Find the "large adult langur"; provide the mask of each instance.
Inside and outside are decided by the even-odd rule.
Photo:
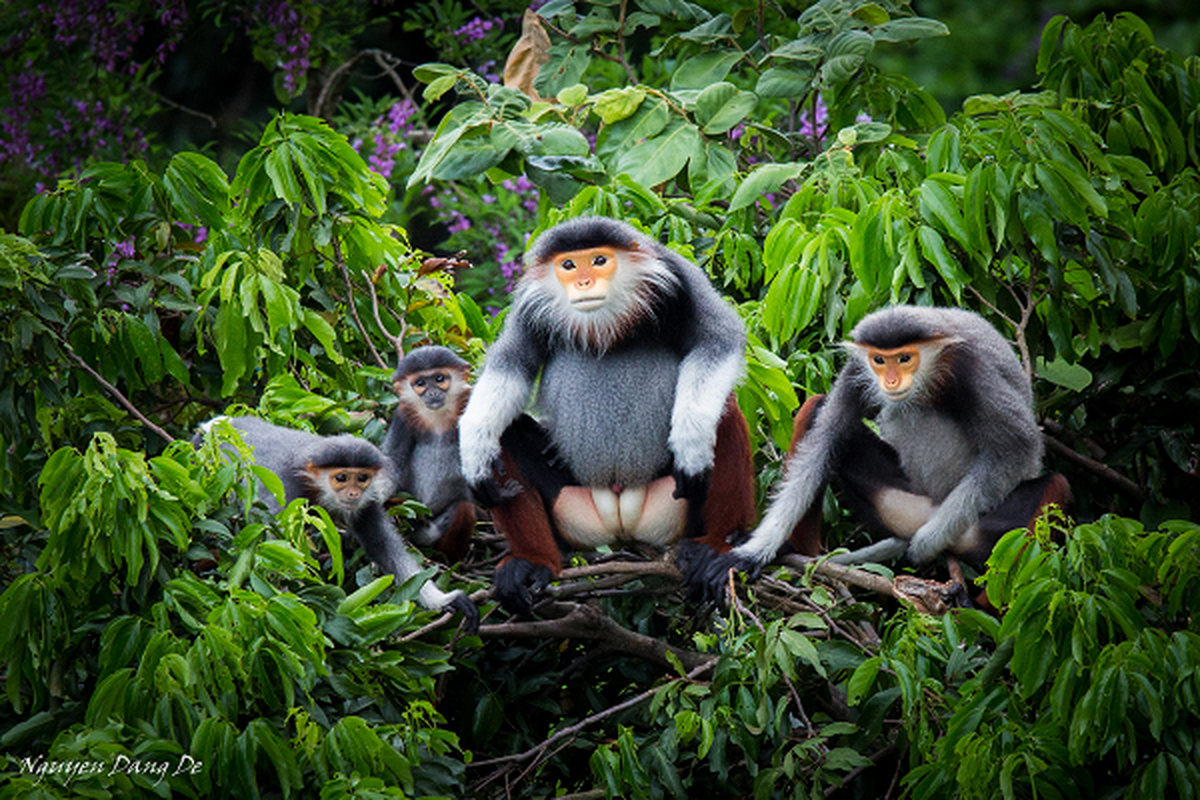
[[[396,466],[396,488],[412,495],[431,510],[431,521],[409,537],[416,543],[435,547],[453,561],[460,561],[467,552],[476,517],[461,470],[457,423],[470,396],[469,365],[449,349],[441,346],[427,346],[414,349],[401,360],[393,377],[393,388],[400,399],[381,449]]]
[[[252,448],[255,462],[276,474],[282,482],[287,503],[301,496],[326,509],[334,521],[361,544],[372,562],[394,575],[398,584],[420,572],[418,561],[409,553],[393,522],[384,511],[383,502],[390,496],[395,482],[394,467],[378,448],[364,439],[347,434],[328,437],[275,425],[254,417],[218,417],[228,421]],[[426,581],[419,590],[418,601],[426,608],[437,610],[452,607],[462,613],[468,631],[478,627],[478,609],[461,589],[444,594],[432,581]],[[273,514],[282,508],[273,493],[260,484],[259,497]],[[201,425],[197,443],[215,421]]]
[[[509,553],[498,568],[492,591],[509,611],[529,613],[533,593],[561,570],[563,549],[593,549],[609,543],[636,540],[664,547],[684,538],[678,558],[689,581],[718,553],[729,548],[728,539],[751,528],[754,517],[753,471],[747,425],[731,393],[743,369],[745,331],[737,314],[722,300],[700,268],[628,225],[608,218],[590,217],[569,220],[542,233],[526,253],[526,267],[501,333],[492,347],[459,425],[463,473],[479,503],[494,506],[493,521],[508,543]],[[521,414],[537,380],[536,419]]]
[[[796,416],[796,432],[781,484],[761,522],[749,539],[713,563],[707,579],[709,592],[722,597],[729,567],[754,572],[775,557],[785,543],[798,552],[815,556],[820,547],[820,502],[827,482],[838,477],[843,504],[884,540],[833,559],[846,564],[902,557],[920,565],[947,551],[981,565],[1003,532],[1029,524],[1043,505],[1068,501],[1066,481],[1058,474],[1041,476],[1043,441],[1034,416],[1031,384],[1009,344],[985,319],[969,311],[950,308],[896,306],[867,315],[853,330],[846,349],[850,355],[827,397],[811,397]],[[876,436],[863,420],[873,417],[879,429]]]

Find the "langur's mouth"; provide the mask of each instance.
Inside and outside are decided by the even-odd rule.
[[[583,311],[591,311],[603,306],[606,301],[606,297],[600,296],[598,297],[582,297],[577,299],[571,300],[571,306],[576,309]]]
[[[899,390],[893,392],[884,390],[884,395],[888,400],[895,401],[900,401],[906,399],[911,392],[911,387],[905,389]]]
[[[424,404],[428,409],[435,410],[442,408],[445,403],[445,397],[437,397],[424,400]]]

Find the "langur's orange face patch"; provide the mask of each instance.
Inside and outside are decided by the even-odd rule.
[[[616,251],[610,247],[598,247],[556,254],[552,260],[556,277],[566,292],[568,300],[573,307],[579,310],[588,311],[601,307],[606,301],[612,279],[618,267]]]
[[[876,376],[880,387],[886,397],[896,400],[903,399],[911,389],[921,361],[921,352],[919,346],[907,345],[902,347],[893,349],[866,348],[867,360]]]

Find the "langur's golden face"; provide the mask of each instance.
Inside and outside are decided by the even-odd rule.
[[[379,470],[367,468],[349,467],[317,467],[310,465],[307,470],[312,477],[314,484],[322,490],[322,505],[330,506],[327,501],[332,500],[337,507],[347,511],[355,511],[367,498],[369,489]]]
[[[615,250],[610,247],[597,247],[558,254],[553,258],[555,274],[566,293],[568,301],[573,308],[582,311],[592,311],[603,306],[608,298],[613,278],[617,271],[618,261]]]
[[[906,398],[913,388],[914,380],[919,372],[921,364],[921,348],[914,345],[907,345],[902,347],[892,349],[866,348],[867,360],[877,379],[880,390],[887,399],[897,401]]]

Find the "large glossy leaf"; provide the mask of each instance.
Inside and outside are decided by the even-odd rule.
[[[737,211],[750,205],[763,195],[775,192],[787,181],[799,177],[805,168],[803,164],[762,164],[752,170],[738,187],[730,204],[730,212]]]
[[[671,90],[676,91],[692,89],[701,90],[725,79],[734,65],[743,57],[737,52],[715,50],[698,55],[686,60],[675,70],[671,80]]]
[[[628,173],[633,180],[645,186],[656,186],[676,176],[686,165],[690,158],[703,158],[703,140],[697,128],[693,125],[677,122],[670,125],[659,135],[636,145],[621,157],[616,171]]]
[[[695,117],[703,133],[711,136],[725,133],[746,118],[754,109],[758,99],[754,93],[742,91],[731,83],[721,82],[712,85],[702,91],[696,99]]]

